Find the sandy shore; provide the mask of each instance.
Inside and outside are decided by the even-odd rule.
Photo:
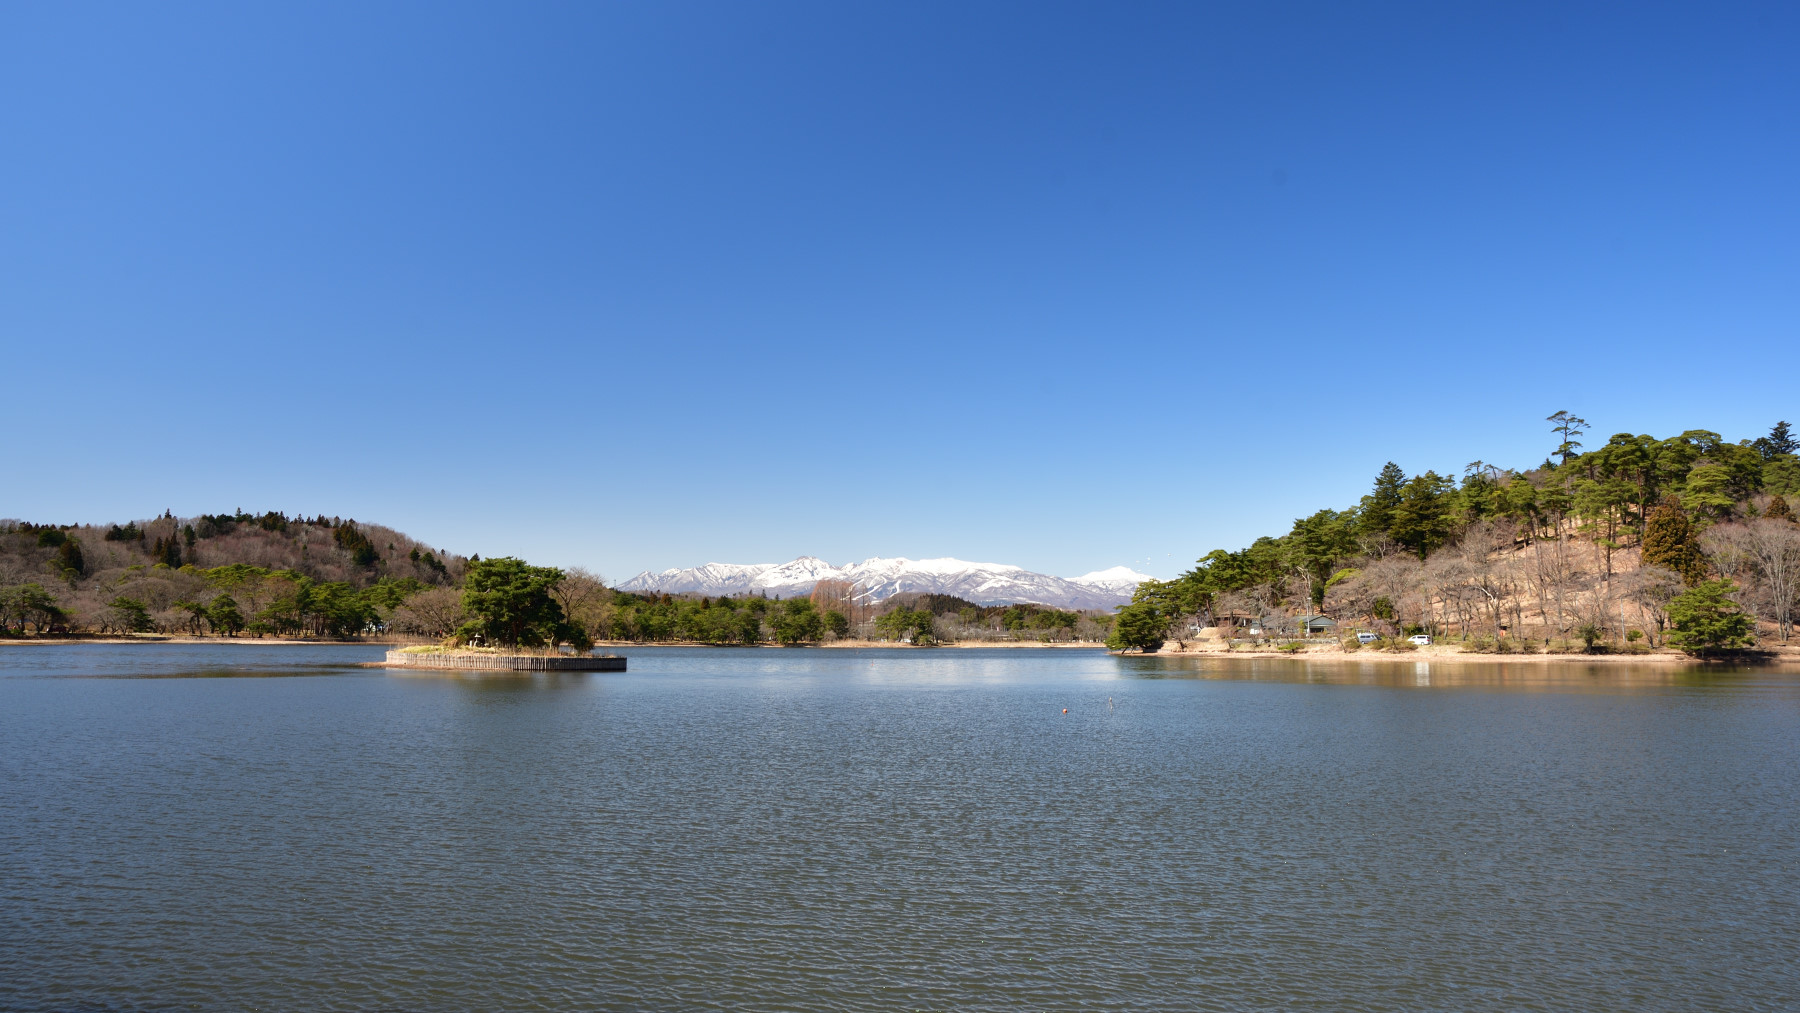
[[[1667,665],[1693,665],[1703,660],[1672,650],[1661,650],[1641,654],[1540,653],[1532,654],[1514,653],[1502,654],[1465,652],[1457,645],[1435,645],[1402,652],[1368,650],[1348,651],[1335,647],[1318,647],[1292,653],[1269,650],[1249,650],[1193,649],[1182,651],[1168,647],[1160,651],[1130,656],[1211,660],[1251,659],[1280,659],[1339,662],[1408,662],[1492,664],[1497,663]],[[1800,664],[1800,648],[1774,648],[1750,657],[1735,657],[1728,660],[1735,664]]]

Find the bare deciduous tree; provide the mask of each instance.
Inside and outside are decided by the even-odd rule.
[[[397,632],[435,638],[448,637],[467,619],[462,602],[462,592],[454,588],[433,587],[411,596],[388,617],[389,627]]]
[[[1775,622],[1784,644],[1790,639],[1800,588],[1800,526],[1787,521],[1764,518],[1738,524],[1721,525],[1709,530],[1702,539],[1710,560],[1723,576],[1738,581],[1747,587],[1749,603],[1758,612]]]

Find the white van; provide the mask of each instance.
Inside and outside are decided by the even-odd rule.
[[[1378,634],[1371,632],[1360,632],[1356,634],[1356,638],[1359,644],[1366,645],[1374,642],[1380,638]]]
[[[1421,646],[1431,646],[1432,640],[1429,635],[1420,634],[1409,637],[1408,642],[1414,645]]]

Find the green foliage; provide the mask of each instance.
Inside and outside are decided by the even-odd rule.
[[[105,541],[139,541],[143,539],[143,533],[134,522],[122,528],[116,524],[111,526],[104,536]]]
[[[878,617],[874,624],[876,631],[895,640],[911,639],[915,644],[935,641],[934,617],[931,612],[921,609],[897,608]]]
[[[1703,575],[1703,565],[1688,515],[1679,503],[1671,499],[1666,500],[1652,511],[1646,523],[1642,546],[1642,561],[1644,565],[1661,566],[1681,574],[1690,586],[1698,582]]]
[[[1002,628],[1016,634],[1031,631],[1072,631],[1079,619],[1078,613],[1059,610],[1031,603],[1021,603],[1008,606],[999,611],[998,617]]]
[[[151,551],[151,557],[153,564],[165,565],[173,569],[179,569],[182,564],[182,556],[180,544],[176,538],[172,537],[166,538],[158,537],[153,544]]]
[[[1456,529],[1458,506],[1454,482],[1430,470],[1409,480],[1403,488],[1399,505],[1395,508],[1389,534],[1400,545],[1414,552],[1422,559],[1448,541]]]
[[[1285,554],[1289,563],[1306,574],[1309,580],[1310,598],[1315,610],[1322,608],[1328,584],[1340,561],[1358,552],[1354,515],[1327,509],[1296,521],[1284,542]]]
[[[426,584],[412,577],[384,577],[362,592],[369,602],[382,609],[391,610],[403,603],[405,599],[427,588]]]
[[[333,539],[338,548],[346,552],[350,557],[352,564],[359,567],[371,567],[380,559],[372,542],[355,526],[354,522],[345,522],[333,528]]]
[[[55,597],[39,583],[28,582],[20,585],[0,589],[0,630],[23,635],[31,625],[41,632],[60,627],[67,617]]]
[[[1800,440],[1796,440],[1792,434],[1790,424],[1785,421],[1779,421],[1771,430],[1770,435],[1756,439],[1752,445],[1764,461],[1774,460],[1784,455],[1794,455],[1800,452]]]
[[[215,634],[234,636],[245,628],[246,623],[237,603],[230,595],[220,594],[215,597],[209,605],[206,614],[207,622]]]
[[[75,576],[84,575],[88,569],[79,539],[66,538],[59,544],[53,566],[61,573],[68,574],[72,572]]]
[[[146,632],[154,629],[154,624],[150,616],[146,605],[143,601],[123,596],[119,596],[112,599],[107,605],[119,615],[119,625],[125,630],[131,632]]]
[[[965,611],[972,609],[978,614],[984,614],[990,610],[973,602],[953,595],[929,593],[920,595],[912,603],[913,608],[926,611],[936,616],[942,616],[955,614],[960,616]]]
[[[1562,462],[1565,466],[1583,444],[1575,439],[1589,428],[1587,422],[1564,410],[1555,413],[1545,419],[1556,424],[1551,429],[1563,438],[1553,453],[1562,456]]]
[[[203,515],[192,525],[196,535],[199,539],[207,539],[230,533],[239,524],[239,518],[231,515]]]
[[[1377,475],[1372,492],[1363,498],[1360,506],[1359,517],[1363,533],[1369,535],[1386,535],[1392,526],[1395,512],[1399,506],[1407,476],[1394,462],[1388,461]]]
[[[1721,579],[1700,582],[1669,601],[1667,609],[1672,628],[1667,637],[1669,643],[1691,654],[1704,654],[1716,650],[1742,648],[1754,645],[1754,620],[1727,597],[1737,589],[1733,582]]]
[[[1787,497],[1800,496],[1800,457],[1790,454],[1779,456],[1764,463],[1762,470],[1765,490]]]
[[[541,646],[571,639],[572,630],[551,591],[564,579],[561,569],[532,566],[510,556],[471,562],[464,585],[463,604],[471,618],[458,632],[466,640],[480,639],[485,644],[507,646]]]
[[[614,608],[610,632],[617,639],[648,641],[676,640],[718,644],[754,644],[762,640],[762,620],[774,603],[762,598],[734,599],[727,598],[694,600],[654,594],[644,595],[617,593],[614,597]]]
[[[842,638],[847,636],[851,628],[851,623],[848,617],[841,611],[834,609],[828,609],[822,613],[826,632],[834,637]]]
[[[1154,601],[1140,599],[1119,608],[1113,628],[1106,641],[1106,647],[1117,652],[1135,648],[1148,653],[1159,650],[1165,640],[1169,619],[1159,610]]]
[[[825,630],[825,621],[811,601],[804,598],[795,598],[787,601],[774,611],[770,624],[777,642],[785,645],[816,641],[823,638]]]
[[[46,527],[39,530],[36,541],[37,547],[58,547],[65,543],[68,537],[63,530],[53,527]]]
[[[334,637],[357,636],[377,626],[380,620],[379,612],[366,593],[345,582],[320,582],[291,571],[276,571],[270,575],[278,591],[266,606],[258,611],[248,628],[254,631],[292,635],[301,634]]]

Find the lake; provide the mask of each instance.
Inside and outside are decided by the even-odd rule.
[[[380,646],[0,646],[0,1008],[12,1010],[1458,1010],[1795,1010],[1800,1000],[1800,677],[1792,673],[1524,663],[1476,665],[1119,658],[1080,649],[907,651],[628,649],[629,673],[475,679],[359,668]]]

